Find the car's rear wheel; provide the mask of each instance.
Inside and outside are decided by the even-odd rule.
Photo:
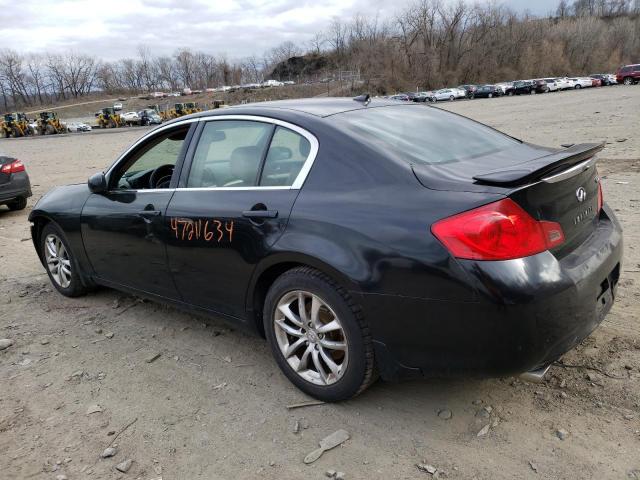
[[[488,98],[493,98],[493,94],[491,93],[489,93],[488,96]]]
[[[263,320],[266,335],[273,354],[280,368],[290,381],[305,393],[321,400],[329,402],[345,400],[361,393],[375,380],[373,347],[371,337],[360,309],[346,291],[325,274],[308,267],[299,267],[284,273],[272,285],[266,297]]]
[[[24,197],[20,197],[16,199],[7,204],[8,208],[13,211],[16,211],[25,209],[27,205],[27,199]]]
[[[87,290],[82,283],[74,257],[64,234],[59,227],[52,223],[48,223],[43,229],[40,236],[40,245],[42,257],[44,261],[47,273],[54,287],[62,294],[69,297],[76,297],[85,294]]]
[[[583,87],[579,84],[577,84],[576,86],[575,84],[575,89],[580,89]]]
[[[625,77],[623,81],[624,85],[631,85],[633,83],[633,79],[630,77]]]

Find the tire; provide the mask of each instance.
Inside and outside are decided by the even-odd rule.
[[[326,275],[310,267],[299,267],[288,271],[278,277],[269,290],[265,299],[263,321],[267,340],[278,365],[287,378],[299,389],[310,396],[326,402],[335,402],[349,399],[361,393],[374,382],[376,378],[373,346],[371,336],[360,307],[356,305],[346,290]],[[302,295],[306,320],[299,316],[300,297]],[[323,333],[316,330],[332,323],[334,328]],[[316,319],[312,324],[311,307],[317,305]],[[290,315],[285,316],[277,306],[289,307]],[[325,361],[326,356],[339,372],[333,372]],[[298,367],[304,360],[304,370],[298,372],[291,363]],[[300,341],[299,347],[290,350],[291,345]],[[331,344],[334,348],[327,347],[325,342]],[[289,355],[285,358],[285,353],[289,348]],[[287,326],[287,331],[279,325]]]
[[[632,85],[633,83],[633,78],[631,77],[625,77],[623,81],[623,84],[626,85]]]
[[[509,91],[508,94],[508,96],[513,96],[514,94],[514,92],[513,91]]]
[[[493,98],[493,94],[492,93],[488,93],[488,98]]]
[[[8,203],[7,202],[7,207],[12,211],[17,211],[25,209],[27,205],[27,199],[24,197],[20,197]]]
[[[577,89],[581,89],[583,87],[579,84],[578,84],[573,88]]]
[[[86,294],[87,290],[81,280],[78,270],[78,265],[72,251],[69,246],[66,237],[60,228],[53,223],[47,223],[43,229],[40,236],[40,252],[48,275],[53,286],[63,295],[69,297],[77,297]],[[55,252],[48,248],[48,242],[53,242],[52,247]],[[67,269],[63,270],[65,264]]]
[[[453,95],[449,97],[450,102],[451,101],[454,101],[455,99],[455,98]]]

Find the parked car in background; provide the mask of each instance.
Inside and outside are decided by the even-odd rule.
[[[498,97],[504,95],[501,89],[493,85],[481,85],[476,88],[472,98],[489,98]]]
[[[456,99],[457,95],[457,90],[451,89],[441,89],[434,92],[431,99],[435,102],[440,101],[452,101]]]
[[[456,100],[457,99],[461,99],[468,98],[467,96],[467,92],[465,89],[459,88],[455,87],[457,88],[451,88],[452,91],[454,91]]]
[[[615,74],[608,73],[610,74],[604,74],[608,77],[610,84],[610,85],[614,85],[618,84],[617,79]]]
[[[525,94],[530,94],[535,92],[536,86],[532,80],[519,80],[514,82],[514,94],[518,95]]]
[[[573,82],[574,86],[573,87],[574,89],[578,89],[592,87],[592,79],[589,77],[575,77],[568,79]]]
[[[514,91],[513,82],[501,82],[494,85],[501,90],[502,90],[503,95],[513,95]]]
[[[593,74],[589,76],[593,79],[597,79],[601,81],[601,86],[608,86],[612,84],[610,75],[608,74]]]
[[[556,78],[556,83],[558,86],[559,90],[565,90],[572,89],[574,86],[574,82],[569,79],[570,78],[564,77],[558,77],[560,78]]]
[[[616,79],[617,83],[621,83],[626,85],[630,85],[636,83],[640,80],[640,64],[633,64],[631,65],[627,65],[620,68],[618,70],[616,73]]]
[[[601,87],[603,84],[601,79],[597,78],[589,77],[591,78],[592,86],[593,87]]]
[[[32,196],[30,180],[23,163],[16,158],[5,155],[0,152],[0,205],[5,205],[11,210],[21,210],[25,208],[27,204],[27,198]]]
[[[538,79],[534,80],[533,79],[534,88],[534,92],[537,93],[547,93],[551,90],[550,89],[545,79]]]
[[[158,113],[153,109],[145,109],[137,113],[140,119],[140,125],[145,126],[156,124],[162,124],[162,119]]]
[[[114,103],[113,108],[117,111],[121,111],[123,108],[123,104],[121,103]]]
[[[415,102],[425,102],[430,101],[431,97],[432,97],[433,93],[432,91],[422,91],[417,93],[413,100]]]
[[[137,112],[130,111],[132,112],[128,112],[121,114],[121,118],[123,122],[127,125],[139,125],[141,120],[140,117]]]
[[[559,86],[556,78],[546,78],[543,80],[547,83],[548,91],[550,92],[557,91],[561,88]]]
[[[410,99],[408,95],[404,94],[397,94],[389,97],[389,99],[394,100],[403,101],[407,102],[411,100]]]
[[[69,132],[84,132],[91,131],[92,127],[82,122],[73,122],[66,124],[66,126]]]
[[[470,98],[474,98],[474,94],[478,87],[477,85],[461,85],[457,87],[457,88],[466,92],[466,97],[472,99]]]

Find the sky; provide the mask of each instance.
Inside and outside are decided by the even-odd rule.
[[[105,60],[137,56],[138,46],[144,45],[154,54],[173,54],[178,48],[185,47],[217,55],[224,54],[231,60],[261,54],[287,40],[303,44],[316,33],[324,30],[335,16],[348,21],[356,14],[374,17],[377,13],[381,19],[392,17],[410,0],[150,0],[0,0],[0,38],[21,40],[1,45],[23,52],[39,52],[48,51],[60,53],[72,52],[93,54]],[[527,9],[534,14],[543,15],[555,9],[558,0],[502,0],[503,4],[521,12]]]

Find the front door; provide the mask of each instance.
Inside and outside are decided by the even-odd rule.
[[[83,208],[81,223],[82,238],[95,275],[104,280],[149,293],[172,299],[180,299],[168,269],[166,250],[165,214],[167,206],[175,191],[171,184],[174,168],[184,155],[189,126],[183,126],[157,135],[144,142],[114,167],[108,175],[109,191],[103,194],[92,194]]]
[[[167,225],[170,230],[167,246],[170,267],[179,292],[185,301],[197,306],[243,319],[246,315],[245,302],[247,288],[256,264],[267,255],[272,246],[284,231],[294,202],[298,193],[300,172],[310,155],[312,136],[296,127],[261,121],[236,119],[227,121],[222,117],[204,124],[189,169],[186,165],[181,179],[184,188],[177,188],[167,210]]]

